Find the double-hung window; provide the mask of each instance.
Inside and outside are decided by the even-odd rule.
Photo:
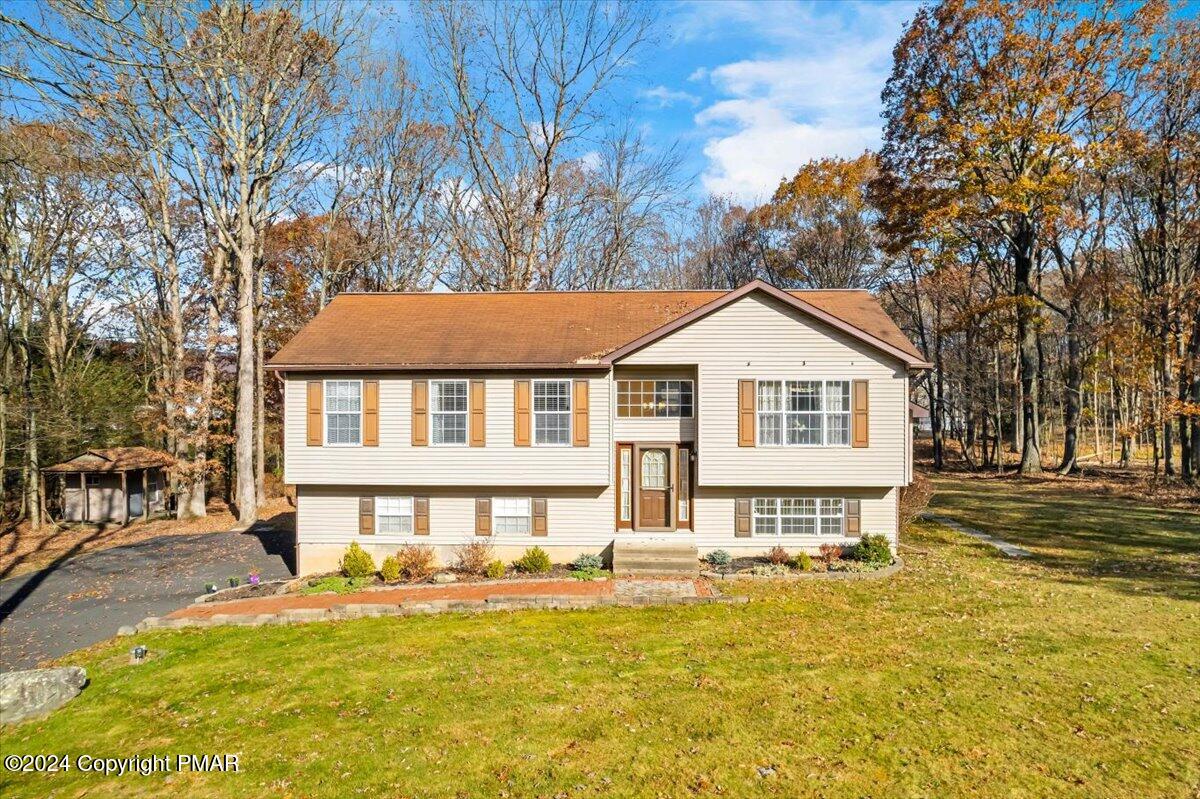
[[[767,380],[757,382],[757,399],[758,444],[770,446],[844,446],[850,444],[850,381],[790,380]]]
[[[824,535],[841,536],[844,529],[844,503],[842,499],[790,498],[755,498],[753,505],[753,530],[755,535]]]
[[[528,534],[531,530],[531,498],[501,498],[493,498],[493,529],[498,533]]]
[[[324,405],[326,445],[361,445],[362,411],[362,382],[358,380],[327,380],[324,384]]]
[[[534,380],[533,385],[533,409],[534,443],[540,445],[569,445],[571,441],[571,380]]]
[[[431,421],[432,433],[431,440],[433,445],[463,445],[467,444],[468,418],[467,380],[435,380],[430,383],[431,403]]]
[[[408,534],[413,532],[413,497],[376,497],[375,503],[376,525],[376,533],[383,534]]]

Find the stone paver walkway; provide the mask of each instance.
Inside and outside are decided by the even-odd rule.
[[[964,525],[953,519],[931,513],[923,513],[922,517],[926,519],[943,525],[988,544],[1010,558],[1025,558],[1032,557],[1032,552],[1020,546],[998,538],[978,529]]]

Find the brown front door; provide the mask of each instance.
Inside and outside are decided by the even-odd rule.
[[[670,464],[670,451],[665,448],[648,448],[640,451],[639,462],[639,478],[638,527],[643,528],[668,528],[669,522],[671,473]]]

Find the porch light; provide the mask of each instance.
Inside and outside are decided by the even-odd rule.
[[[147,648],[143,645],[137,645],[131,649],[131,664],[141,664],[144,660],[148,652]]]

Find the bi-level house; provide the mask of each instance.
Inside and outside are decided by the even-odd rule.
[[[758,280],[733,291],[650,291],[340,294],[269,362],[285,385],[285,481],[297,487],[297,570],[302,574],[332,569],[350,542],[357,541],[378,559],[407,543],[428,543],[450,564],[455,546],[486,536],[505,560],[539,544],[558,562],[632,541],[670,541],[695,546],[699,555],[718,548],[736,555],[760,553],[776,545],[814,551],[824,542],[851,543],[867,531],[897,539],[899,489],[912,479],[909,377],[929,365],[869,293],[862,291],[784,291]]]

